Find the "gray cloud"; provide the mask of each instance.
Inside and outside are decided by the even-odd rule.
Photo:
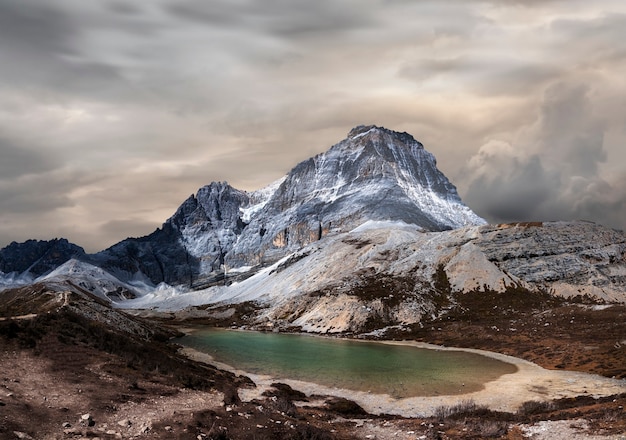
[[[74,205],[74,203],[67,194],[79,186],[86,179],[79,173],[62,170],[60,171],[53,171],[36,174],[26,174],[21,177],[0,181],[0,204],[3,208],[0,217],[18,214],[30,215],[47,212]]]
[[[597,176],[599,164],[607,160],[607,155],[603,145],[604,128],[600,120],[593,114],[589,97],[589,87],[581,84],[557,83],[546,90],[540,117],[539,148],[552,164],[563,168],[566,175],[571,176]]]
[[[118,1],[112,1],[107,4],[107,6],[110,10],[118,14],[125,16],[135,16],[141,14],[142,10],[140,6],[136,4],[130,4],[126,2]]]
[[[11,180],[23,175],[38,173],[52,169],[56,166],[55,161],[50,157],[32,151],[26,148],[15,145],[9,140],[0,137],[0,181],[11,179]]]
[[[9,0],[1,0],[0,5],[0,37],[3,42],[3,51],[10,50],[17,52],[35,53],[40,56],[51,53],[68,55],[74,52],[70,49],[72,39],[76,37],[76,27],[72,18],[66,13],[45,3],[29,0],[17,2]]]
[[[373,123],[412,133],[425,144],[471,206],[490,220],[585,217],[616,226],[624,222],[624,173],[626,132],[623,73],[626,66],[625,5],[618,1],[446,1],[353,0],[347,1],[221,1],[87,2],[80,0],[0,0],[0,134],[0,245],[19,239],[64,236],[93,251],[162,223],[190,193],[213,180],[225,180],[242,189],[254,190],[281,176],[295,164],[332,146],[357,124]]]
[[[330,0],[324,0],[313,2],[304,1],[272,0],[261,3],[250,1],[239,2],[219,1],[208,3],[198,0],[189,0],[166,7],[170,12],[182,18],[193,21],[199,21],[213,26],[233,28],[233,26],[248,29],[264,30],[277,35],[291,38],[320,33],[346,32],[369,23],[367,4],[351,1],[343,2],[339,4]]]
[[[99,227],[99,234],[107,238],[109,242],[114,243],[117,237],[124,234],[128,237],[139,237],[144,236],[156,229],[156,227],[161,225],[146,221],[143,219],[134,219],[117,220],[112,220],[105,223]]]
[[[615,227],[624,228],[626,191],[621,183],[623,176],[618,176],[618,181],[610,182],[601,173],[602,164],[607,160],[608,154],[604,147],[604,124],[592,112],[589,87],[583,84],[561,82],[547,88],[535,125],[522,131],[523,135],[531,138],[520,138],[511,144],[503,142],[491,142],[482,147],[469,163],[467,169],[469,182],[466,201],[486,217],[494,221],[576,219],[594,220]]]
[[[531,60],[526,61],[522,59],[510,56],[494,58],[461,56],[453,58],[441,59],[426,59],[412,61],[401,67],[398,72],[399,76],[421,84],[436,81],[444,81],[462,84],[474,93],[484,95],[508,95],[517,96],[536,91],[562,74],[563,68]]]

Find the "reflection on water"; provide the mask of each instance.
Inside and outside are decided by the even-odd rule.
[[[422,396],[461,394],[480,390],[484,383],[496,379],[502,375],[518,371],[514,365],[473,353],[458,351],[443,351],[371,342],[361,342],[297,335],[237,331],[209,328],[202,328],[176,341],[181,344],[209,354],[216,360],[250,373],[270,375],[278,379],[292,379],[316,383],[326,386],[390,395],[396,398]]]

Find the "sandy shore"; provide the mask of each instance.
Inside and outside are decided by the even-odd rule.
[[[481,350],[444,347],[411,341],[378,341],[381,343],[412,346],[440,350],[451,350],[472,352],[500,360],[514,365],[519,369],[515,373],[503,375],[496,380],[486,383],[484,389],[476,392],[452,396],[416,397],[395,399],[390,396],[336,388],[331,388],[312,383],[249,373],[215,361],[208,355],[190,348],[182,348],[182,353],[195,360],[205,362],[241,375],[249,376],[256,384],[258,388],[240,390],[241,400],[249,401],[260,396],[274,382],[282,382],[309,395],[328,395],[352,399],[372,414],[393,414],[408,417],[430,416],[438,406],[455,404],[465,400],[471,399],[478,404],[487,406],[493,410],[514,412],[526,401],[543,401],[586,394],[597,397],[626,392],[626,381],[612,379],[585,373],[556,370],[547,370],[533,363],[517,358],[497,353]]]

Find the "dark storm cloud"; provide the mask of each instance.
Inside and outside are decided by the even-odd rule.
[[[25,52],[31,55],[46,56],[52,53],[61,54],[72,54],[70,41],[77,36],[74,20],[67,14],[56,8],[50,6],[43,2],[31,0],[0,0],[0,38],[2,42],[0,51],[6,55],[6,50],[10,49],[16,52]]]
[[[481,172],[471,183],[466,193],[465,200],[476,211],[492,221],[498,222],[543,219],[545,205],[551,203],[553,198],[558,195],[560,181],[558,173],[551,174],[545,170],[539,157],[535,155],[527,158],[519,158],[507,156],[507,151],[499,152],[503,157],[494,157],[481,151],[479,155],[484,167]]]
[[[60,0],[0,0],[0,241],[62,234],[93,251],[163,222],[189,194],[213,180],[226,180],[235,186],[252,191],[273,181],[297,163],[338,143],[355,124],[372,123],[412,133],[436,155],[440,165],[472,207],[491,220],[528,216],[563,218],[582,215],[614,224],[622,213],[626,133],[623,72],[626,67],[625,4],[615,0],[594,2],[572,1],[395,0],[299,1],[158,0],[147,2]]]
[[[603,145],[604,128],[601,123],[593,113],[589,96],[589,86],[582,84],[558,83],[548,88],[545,93],[541,114],[540,131],[540,147],[544,156],[563,169],[565,175],[587,177],[598,175],[598,166],[608,158]]]
[[[626,191],[620,181],[611,182],[600,173],[601,165],[608,159],[603,143],[605,128],[593,111],[588,85],[564,82],[555,84],[546,90],[538,120],[534,128],[524,131],[525,139],[521,138],[511,144],[503,142],[493,142],[484,146],[469,164],[468,169],[471,177],[465,200],[480,213],[492,221],[583,219],[591,219],[615,227],[624,227]]]

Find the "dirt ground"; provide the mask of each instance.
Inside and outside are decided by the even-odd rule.
[[[225,393],[214,390],[203,391],[182,387],[168,374],[125,369],[121,358],[82,347],[57,345],[49,351],[39,352],[29,349],[16,350],[3,345],[0,367],[3,371],[0,384],[0,439],[126,439],[130,438],[171,439],[418,439],[464,439],[492,438],[511,439],[534,438],[602,438],[615,439],[626,430],[623,408],[626,403],[626,394],[603,399],[574,398],[526,408],[525,413],[516,415],[486,411],[482,408],[442,408],[439,415],[427,418],[406,418],[394,416],[372,416],[346,401],[320,396],[305,398],[286,387],[280,387],[251,402],[225,403]],[[81,422],[81,416],[89,414],[91,418]]]
[[[626,395],[621,394],[597,398],[586,394],[543,402],[527,402],[516,413],[490,410],[472,401],[437,407],[432,416],[405,418],[395,415],[371,415],[349,399],[320,395],[304,396],[285,385],[268,386],[249,401],[241,401],[240,397],[255,391],[251,380],[183,358],[172,345],[156,340],[140,340],[71,315],[59,314],[0,321],[0,439],[124,439],[128,438],[173,439],[419,439],[626,438]],[[597,307],[575,304],[559,304],[543,308],[518,309],[512,303],[500,302],[501,310],[474,304],[475,312],[463,315],[452,312],[429,322],[428,326],[411,328],[390,336],[402,339],[491,350],[527,359],[548,368],[583,371],[624,378],[625,306]]]

